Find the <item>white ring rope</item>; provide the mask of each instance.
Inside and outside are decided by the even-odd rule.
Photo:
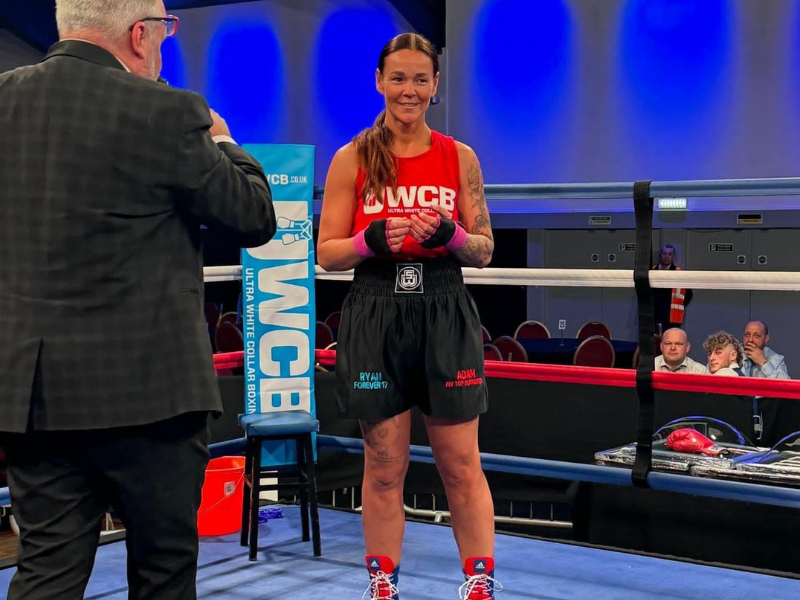
[[[242,266],[220,266],[216,267],[204,267],[204,280],[206,283],[227,281],[238,280],[242,279]]]
[[[466,283],[480,285],[518,285],[548,287],[575,287],[634,288],[633,270],[520,268],[491,268],[481,269],[466,267],[462,269]],[[651,288],[683,288],[716,290],[800,291],[800,272],[732,272],[710,271],[657,271],[649,271]],[[225,266],[221,267],[205,267],[204,274],[206,283],[238,280],[242,278],[242,266]],[[353,271],[330,273],[316,265],[316,280],[349,281],[353,279]]]

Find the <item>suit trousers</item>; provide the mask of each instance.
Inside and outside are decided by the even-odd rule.
[[[197,516],[208,458],[207,412],[193,412],[149,425],[99,430],[59,432],[46,431],[4,435],[0,440],[7,456],[13,513],[21,529],[18,567],[9,587],[8,600],[79,600],[83,598],[93,566],[104,515],[113,507],[126,528],[127,572],[130,600],[195,600],[198,547]]]

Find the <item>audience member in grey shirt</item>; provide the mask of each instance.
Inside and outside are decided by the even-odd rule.
[[[678,373],[708,374],[706,366],[691,359],[687,355],[691,347],[685,331],[679,328],[671,328],[664,332],[661,343],[661,350],[662,354],[655,359],[655,370],[660,371]]]
[[[750,321],[745,328],[743,338],[744,352],[745,356],[743,361],[742,370],[745,376],[776,379],[790,379],[783,355],[777,353],[766,345],[770,338],[767,325],[760,321]]]

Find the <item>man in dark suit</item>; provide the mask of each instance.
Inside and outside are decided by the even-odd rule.
[[[273,237],[276,225],[269,186],[259,163],[235,144],[224,121],[210,110],[202,97],[156,82],[161,66],[160,47],[166,36],[175,34],[178,20],[166,15],[162,0],[57,0],[57,19],[61,39],[39,64],[0,75],[0,268],[0,442],[7,455],[13,510],[21,530],[18,569],[9,587],[9,600],[82,599],[91,572],[104,513],[114,506],[127,530],[129,599],[196,599],[197,515],[208,454],[207,418],[222,411],[205,319],[200,225],[204,224],[244,247],[262,246]]]

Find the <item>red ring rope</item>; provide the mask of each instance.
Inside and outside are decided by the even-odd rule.
[[[242,367],[244,366],[244,353],[240,351],[241,352],[223,353],[214,354],[214,366],[217,371]]]
[[[584,367],[498,361],[485,361],[485,373],[487,377],[524,380],[635,388],[636,370],[628,369]],[[698,392],[744,396],[758,396],[800,399],[800,381],[741,377],[715,377],[712,383],[708,375],[653,372],[653,389],[667,391]],[[239,368],[244,366],[244,352],[214,354],[215,370]],[[335,350],[316,350],[316,359],[321,366],[335,366]]]

